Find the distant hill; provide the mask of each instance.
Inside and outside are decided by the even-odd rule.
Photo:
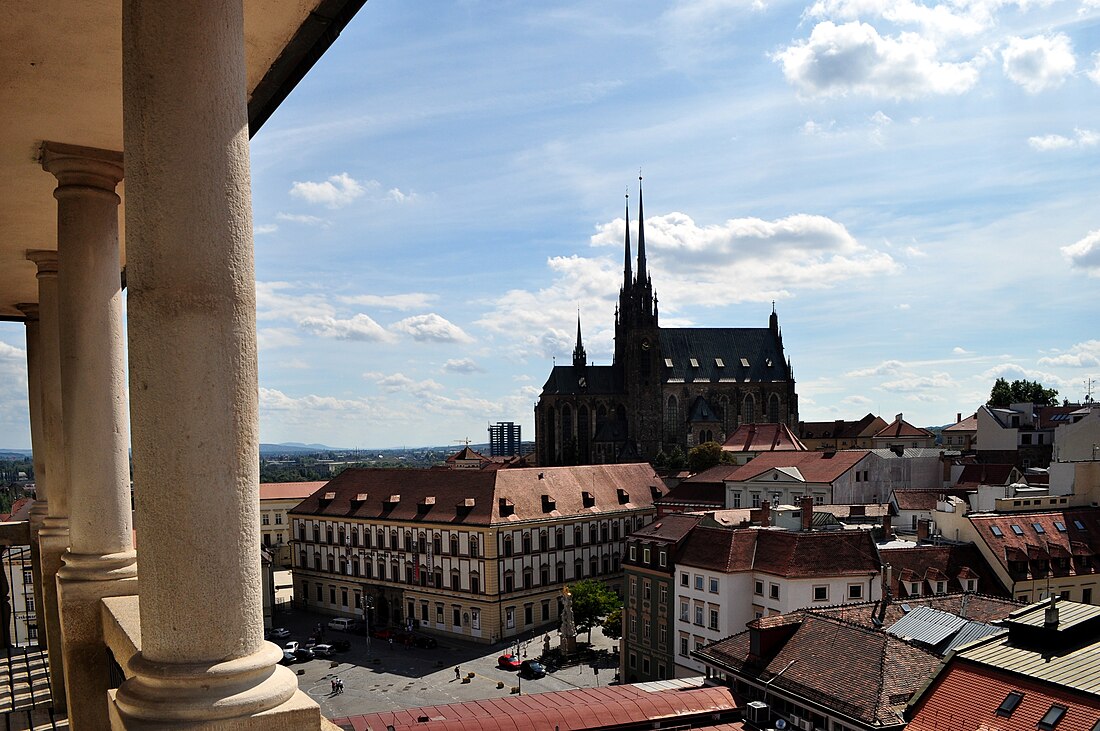
[[[261,455],[300,454],[312,454],[322,452],[347,451],[320,444],[286,443],[273,444],[265,443],[261,443],[259,450]]]
[[[24,450],[0,448],[0,459],[18,459],[31,457],[32,453],[32,450]]]

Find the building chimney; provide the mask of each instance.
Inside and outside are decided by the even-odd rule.
[[[1057,595],[1051,593],[1049,605],[1046,609],[1044,615],[1044,629],[1053,629],[1057,627],[1059,623],[1059,611],[1056,605]]]
[[[765,528],[770,527],[770,510],[771,506],[769,501],[762,501],[760,508],[760,525]]]
[[[926,542],[929,538],[931,521],[928,519],[919,519],[917,525],[917,542]]]
[[[814,500],[812,496],[802,496],[800,500],[801,512],[801,531],[812,531],[813,524]]]
[[[892,517],[888,510],[882,517],[882,540],[889,540],[893,537],[892,522]]]
[[[956,420],[956,424],[961,423],[962,417],[962,416],[961,412],[957,412]]]

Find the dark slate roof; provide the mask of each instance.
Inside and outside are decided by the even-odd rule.
[[[543,387],[543,394],[577,395],[582,394],[619,394],[623,392],[621,381],[614,366],[597,366],[589,365],[584,368],[585,388],[580,387],[579,380],[581,375],[575,371],[574,366],[570,364],[554,366],[549,377]]]
[[[628,424],[624,421],[615,419],[603,422],[597,426],[596,432],[593,438],[593,442],[604,442],[617,443],[626,441],[628,434]]]
[[[660,333],[660,354],[662,359],[672,360],[672,368],[663,367],[664,380],[679,379],[689,383],[701,379],[711,382],[732,378],[739,382],[767,382],[788,380],[787,366],[777,339],[769,328],[661,328]],[[718,368],[715,358],[723,360],[724,368]],[[749,367],[742,366],[741,358],[748,360]],[[692,357],[697,361],[698,367],[690,366]]]
[[[698,396],[692,406],[687,421],[690,423],[718,421],[718,418],[711,406],[703,396]]]

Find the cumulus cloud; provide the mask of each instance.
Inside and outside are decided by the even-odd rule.
[[[439,298],[436,294],[415,292],[395,295],[363,295],[345,296],[338,298],[345,303],[355,305],[400,310],[409,310],[427,308]]]
[[[802,93],[811,96],[843,96],[851,93],[898,99],[909,99],[934,94],[961,94],[971,89],[977,82],[985,57],[981,55],[966,61],[956,62],[940,60],[936,43],[915,33],[904,32],[896,36],[883,36],[870,24],[854,21],[840,24],[824,21],[815,26],[809,38],[795,43],[773,55],[773,60],[780,64],[788,82]]]
[[[818,0],[805,12],[808,17],[850,21],[871,18],[879,18],[898,25],[916,27],[926,36],[943,38],[975,36],[994,23],[993,10],[1001,3],[971,2],[922,4],[908,0]]]
[[[866,406],[871,404],[874,402],[869,398],[858,394],[846,397],[840,401],[841,403],[858,406]]]
[[[331,209],[335,209],[348,205],[365,193],[364,185],[353,178],[348,173],[344,172],[332,176],[324,181],[318,182],[306,181],[293,183],[290,190],[290,195],[302,199],[311,204],[319,204]]]
[[[443,366],[443,370],[447,372],[463,374],[468,374],[484,372],[484,369],[471,359],[467,358],[461,359],[448,359]]]
[[[953,387],[957,385],[948,373],[934,373],[929,375],[905,374],[898,379],[882,382],[877,388],[888,391],[905,393],[920,392],[933,392]]]
[[[26,363],[26,351],[3,341],[0,341],[0,361],[7,362]]]
[[[275,215],[278,220],[297,223],[314,226],[325,227],[329,226],[330,222],[326,219],[316,216],[301,214],[291,214],[280,212]]]
[[[378,372],[368,372],[363,374],[366,379],[371,380],[382,389],[390,393],[401,392],[419,394],[426,392],[435,392],[444,390],[444,386],[436,381],[428,379],[418,381],[402,373],[385,374]]]
[[[259,387],[259,406],[261,411],[276,411],[291,412],[314,411],[364,411],[370,408],[369,402],[365,399],[341,399],[329,396],[309,395],[301,397],[292,397],[279,390],[275,389]]]
[[[1056,134],[1028,137],[1028,144],[1037,151],[1052,151],[1073,148],[1084,148],[1093,147],[1100,143],[1100,132],[1079,128],[1074,130],[1074,137],[1071,138]]]
[[[1100,340],[1091,340],[1073,345],[1068,351],[1049,356],[1040,357],[1038,361],[1038,365],[1073,367],[1095,367],[1100,366]]]
[[[1003,378],[1009,381],[1018,380],[1028,380],[1039,381],[1047,387],[1059,386],[1063,380],[1053,373],[1026,368],[1016,363],[1006,362],[990,368],[980,374],[982,379],[991,383],[998,378]]]
[[[381,325],[365,314],[359,313],[349,318],[343,319],[330,316],[313,316],[300,319],[299,324],[302,328],[318,336],[344,340],[367,341],[383,341],[391,339],[391,335]]]
[[[959,346],[957,346],[952,349],[952,353],[956,355],[968,355],[972,354],[972,351],[969,351]]]
[[[392,325],[393,330],[406,333],[417,341],[440,342],[473,342],[472,338],[464,332],[461,328],[435,313],[422,314],[403,319]]]
[[[851,377],[865,377],[874,376],[895,375],[901,372],[906,366],[903,362],[896,360],[887,360],[877,365],[868,368],[852,370],[844,375]]]
[[[1074,72],[1076,63],[1070,39],[1061,32],[1050,36],[1041,35],[1028,38],[1012,37],[1002,51],[1003,69],[1006,76],[1032,94],[1060,86],[1068,76]]]
[[[254,225],[253,232],[255,236],[268,234],[276,232],[279,227],[275,224],[266,224],[262,225]]]
[[[1100,277],[1100,229],[1090,232],[1083,238],[1073,244],[1060,248],[1061,252],[1073,268],[1083,270],[1089,277]]]

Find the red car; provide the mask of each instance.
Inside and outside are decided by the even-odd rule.
[[[396,631],[389,628],[379,628],[377,629],[371,630],[370,634],[374,638],[388,641],[391,637],[395,637]]]
[[[521,665],[521,661],[514,655],[509,653],[501,655],[498,659],[498,666],[503,669],[512,670],[518,670]]]

